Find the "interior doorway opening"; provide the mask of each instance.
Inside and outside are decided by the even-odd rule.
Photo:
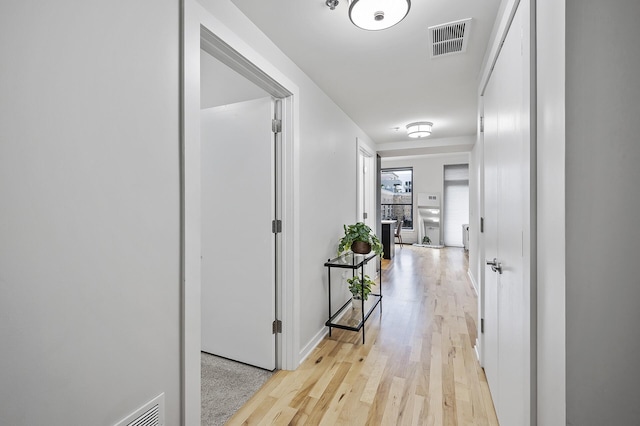
[[[182,88],[183,102],[181,169],[182,286],[181,291],[182,306],[181,321],[183,424],[197,424],[201,422],[201,394],[202,308],[202,271],[203,225],[201,111],[201,55],[205,52],[264,91],[261,99],[269,99],[272,114],[280,104],[282,112],[280,117],[271,116],[267,118],[270,152],[267,161],[270,170],[277,170],[281,173],[266,179],[270,186],[267,192],[272,195],[269,204],[269,217],[266,224],[268,237],[273,239],[270,250],[276,254],[267,271],[261,271],[267,279],[275,283],[275,289],[269,294],[275,312],[266,325],[277,349],[274,356],[276,368],[295,369],[299,361],[299,345],[297,311],[294,301],[295,291],[292,284],[299,278],[299,265],[294,262],[294,255],[300,243],[296,229],[299,212],[297,192],[297,151],[298,106],[294,99],[299,92],[297,86],[233,35],[218,27],[215,19],[196,4],[189,1],[184,17],[183,60],[184,84]],[[249,97],[241,100],[232,99],[225,105],[235,105],[245,102],[250,103],[257,99]],[[250,256],[244,251],[236,254],[250,264]],[[238,317],[236,316],[216,325],[221,328]],[[277,126],[273,119],[279,119]],[[279,226],[273,226],[277,219]],[[227,214],[225,223],[230,221]],[[226,185],[218,185],[224,190]]]
[[[356,182],[357,188],[357,218],[356,222],[363,222],[375,232],[378,220],[376,204],[377,200],[375,186],[377,179],[375,153],[365,144],[356,139],[357,153]],[[374,277],[378,275],[377,266],[378,262],[370,262],[365,265],[365,274]]]
[[[202,348],[229,358],[270,370],[281,367],[282,340],[278,336],[276,324],[282,317],[281,306],[282,236],[281,227],[274,226],[282,222],[282,140],[283,102],[293,96],[290,92],[202,25],[200,33],[201,176],[201,230]],[[253,268],[246,268],[243,252],[247,240],[262,254],[251,260]],[[253,270],[262,271],[260,280],[249,273]],[[251,313],[247,315],[233,315],[234,309]]]

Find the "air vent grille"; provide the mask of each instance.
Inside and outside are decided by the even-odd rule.
[[[155,405],[148,411],[144,413],[139,417],[129,424],[128,426],[160,426],[159,419],[159,406]]]
[[[445,56],[465,52],[467,47],[472,18],[461,20],[445,24],[429,27],[430,43],[430,54],[431,58]]]
[[[116,426],[164,426],[165,422],[164,409],[164,392],[152,400],[142,406],[116,424]]]

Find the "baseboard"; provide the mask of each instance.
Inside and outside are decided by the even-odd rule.
[[[301,365],[304,361],[316,347],[324,338],[328,333],[328,328],[325,326],[320,330],[316,334],[299,353],[299,365]]]
[[[418,247],[423,247],[427,248],[440,249],[444,248],[444,245],[438,245],[424,244],[414,243],[411,245]]]
[[[471,282],[474,290],[476,294],[476,296],[479,296],[479,289],[477,284],[472,274],[471,273],[470,269],[467,270],[467,275],[468,275]]]
[[[477,360],[478,358],[479,363],[481,363],[480,355],[478,347],[479,345],[478,339],[477,338],[474,346],[474,350],[476,354]]]

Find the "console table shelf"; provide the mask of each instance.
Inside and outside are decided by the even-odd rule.
[[[332,328],[338,328],[353,331],[360,331],[362,328],[362,337],[363,345],[365,342],[365,331],[364,324],[376,307],[380,306],[380,312],[382,312],[382,302],[381,277],[378,283],[378,293],[370,293],[367,300],[361,300],[350,299],[334,312],[332,308],[331,297],[331,268],[337,268],[348,269],[352,270],[352,277],[359,273],[361,279],[364,279],[364,267],[368,262],[377,257],[373,252],[365,255],[355,254],[350,252],[329,260],[323,265],[327,267],[328,275],[329,318],[324,325],[329,326],[329,336],[331,336]]]

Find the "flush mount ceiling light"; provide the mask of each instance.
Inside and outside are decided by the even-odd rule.
[[[395,25],[404,19],[410,10],[411,0],[349,0],[349,17],[353,24],[360,28],[373,31],[386,29]],[[333,11],[338,4],[339,0],[326,0],[325,4]]]
[[[406,125],[408,136],[412,138],[418,138],[425,137],[430,135],[433,124],[432,122],[428,122],[416,122]]]

